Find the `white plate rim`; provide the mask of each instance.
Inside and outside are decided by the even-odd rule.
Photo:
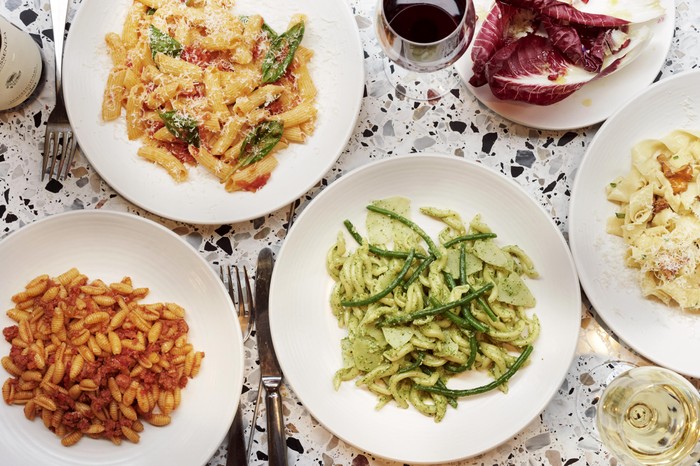
[[[187,261],[198,266],[203,273],[200,277],[214,287],[221,303],[226,306],[225,314],[227,321],[219,322],[224,328],[229,327],[226,357],[231,376],[218,380],[224,384],[229,380],[232,384],[227,391],[214,394],[219,406],[217,420],[209,419],[209,435],[204,437],[206,444],[197,452],[186,444],[158,445],[162,452],[173,452],[173,460],[187,448],[190,460],[196,457],[197,464],[205,464],[212,457],[223,440],[233,419],[243,384],[244,355],[242,337],[238,321],[235,317],[235,310],[224,286],[209,265],[189,243],[169,229],[156,222],[134,214],[108,210],[76,210],[54,214],[25,225],[0,239],[0,255],[6,255],[5,251],[10,250],[23,242],[25,235],[31,235],[65,223],[104,223],[126,225],[134,225],[140,233],[149,232],[167,240],[172,246],[187,255]],[[24,451],[22,457],[9,458],[13,451],[5,451],[3,459],[15,461],[16,465],[33,464],[43,461],[50,465],[68,461],[76,465],[135,465],[143,463],[137,460],[142,455],[137,448],[147,448],[153,434],[157,436],[167,432],[168,426],[162,428],[146,425],[140,444],[125,442],[120,446],[116,446],[105,440],[84,439],[76,445],[68,448],[60,445],[60,439],[46,429],[39,420],[32,422],[25,419],[20,406],[10,406],[2,402],[3,407],[13,418],[18,417],[21,431],[39,429],[42,439],[29,440],[28,446],[44,445],[42,448],[34,448],[30,454]],[[178,410],[184,410],[188,403],[194,408],[195,401],[188,395],[188,388],[198,383],[202,378],[194,377],[183,391],[186,403]],[[9,350],[10,344],[1,339],[0,345],[3,349],[3,357]],[[2,327],[16,323],[4,315],[0,319],[3,323]],[[197,350],[202,349],[203,341],[190,339]],[[190,314],[186,318],[191,327],[198,320]],[[173,420],[180,423],[180,428],[185,426],[186,419],[181,418]],[[23,277],[17,279],[24,284],[34,276]],[[205,378],[217,377],[205,366],[203,370],[210,373]],[[35,270],[46,272],[39,263]],[[3,382],[9,375],[2,369]],[[10,295],[1,298],[10,303]],[[0,445],[10,438],[4,435]],[[47,437],[49,444],[42,444]],[[20,437],[19,442],[28,442]],[[94,279],[103,277],[89,276]],[[160,290],[151,290],[153,294]]]
[[[665,61],[671,46],[675,30],[675,4],[673,0],[661,0],[667,12],[661,24],[654,25],[657,33],[645,51],[625,68],[605,77],[586,84],[580,89],[560,102],[547,106],[530,105],[525,103],[500,100],[493,95],[487,85],[475,88],[468,82],[472,74],[471,47],[456,64],[456,69],[467,89],[480,103],[493,112],[515,123],[536,129],[560,131],[577,129],[597,124],[608,118],[630,97],[654,81]],[[477,3],[481,1],[491,3],[491,0],[473,0]],[[616,92],[608,92],[611,86],[615,88]],[[478,26],[475,31],[475,37],[478,32]]]
[[[298,7],[299,0],[281,0],[282,5],[255,8],[255,0],[237,0],[236,11],[253,12],[261,11],[268,16],[281,15],[278,10],[289,9],[297,13],[306,5],[311,21],[307,26],[305,41],[314,40],[315,59],[310,64],[319,93],[317,104],[319,111],[316,130],[305,143],[292,145],[280,154],[278,167],[267,185],[256,193],[227,193],[222,186],[201,167],[191,168],[186,192],[182,193],[184,185],[174,183],[163,170],[137,158],[138,141],[126,141],[123,117],[114,122],[103,123],[95,102],[90,103],[90,109],[83,109],[84,91],[80,78],[91,73],[106,78],[93,84],[99,89],[99,103],[110,64],[96,68],[89,60],[96,57],[103,60],[107,53],[103,43],[84,44],[79,37],[97,34],[101,40],[108,31],[90,31],[90,13],[106,6],[96,6],[102,2],[86,2],[77,12],[66,40],[62,84],[67,112],[80,148],[93,169],[116,191],[128,201],[157,215],[185,223],[211,225],[241,222],[261,217],[279,209],[300,197],[320,181],[330,170],[344,150],[359,120],[365,77],[363,50],[357,26],[348,3],[338,0],[319,4],[318,0],[301,0],[304,5]],[[145,186],[154,183],[164,189],[166,193],[141,191],[141,187],[122,174],[102,154],[108,147],[93,134],[97,131],[103,136],[109,132],[129,154],[124,164],[130,166],[132,175]],[[316,44],[324,28],[331,28],[342,40],[344,60],[326,63],[333,52],[323,44]],[[335,22],[316,16],[319,8],[335,15]],[[110,2],[110,15],[124,15]],[[329,67],[338,65],[342,66],[341,72],[328,72]],[[319,81],[336,85],[319,88]],[[283,175],[281,171],[293,171],[297,176]],[[118,0],[122,9],[130,0]],[[336,91],[343,84],[351,86]],[[200,187],[196,183],[208,183]],[[198,201],[193,203],[191,195]]]
[[[452,156],[425,152],[417,154],[398,155],[394,157],[375,161],[353,170],[336,181],[329,188],[342,189],[342,185],[350,182],[365,173],[381,169],[385,166],[415,159],[439,163],[443,161],[474,169],[498,178],[522,195],[524,201],[530,204],[547,220],[547,224],[555,231],[559,242],[560,251],[563,255],[570,273],[572,299],[575,315],[570,323],[571,339],[567,341],[568,347],[560,347],[560,353],[566,361],[560,368],[561,372],[545,390],[547,402],[552,398],[565,378],[575,353],[580,327],[581,295],[574,264],[565,241],[554,222],[542,206],[524,192],[520,186],[513,180],[491,168],[470,160],[459,159]],[[403,451],[399,454],[395,448],[392,454],[376,449],[369,449],[361,444],[356,443],[346,430],[339,428],[338,422],[329,422],[327,413],[318,412],[307,394],[298,392],[299,380],[290,380],[284,379],[314,418],[332,433],[348,443],[379,457],[411,464],[429,464],[459,460],[472,457],[494,448],[507,441],[523,429],[545,408],[546,402],[533,411],[528,419],[516,428],[509,427],[503,437],[487,446],[475,450],[428,457],[417,455],[415,449],[408,448],[410,452]],[[283,350],[277,354],[284,373],[289,375],[289,369],[294,363],[285,356],[283,338],[291,330],[283,325],[284,321],[280,316],[290,305],[288,301],[277,302],[283,298],[277,296],[277,285],[283,280],[280,276],[279,268],[274,268],[270,296],[270,320],[273,343]],[[326,190],[315,197],[300,215],[290,232],[278,255],[278,262],[284,259],[287,250],[291,249],[296,230],[313,211],[314,204],[322,201],[326,195]],[[431,420],[426,425],[433,425]]]
[[[661,95],[665,101],[678,97],[673,87],[700,83],[700,70],[693,69],[684,71],[661,80],[634,95],[603,124],[591,141],[580,164],[572,187],[569,211],[569,243],[582,287],[595,312],[617,337],[637,353],[653,362],[690,377],[700,377],[700,366],[692,357],[678,358],[688,350],[687,344],[693,341],[680,338],[678,334],[666,334],[665,345],[669,350],[661,353],[656,352],[660,347],[650,345],[650,341],[661,341],[657,333],[654,339],[649,338],[649,334],[627,326],[619,311],[610,303],[611,299],[618,303],[625,299],[635,310],[635,317],[628,316],[629,322],[638,320],[641,311],[660,317],[659,322],[677,318],[684,319],[683,323],[674,328],[689,328],[691,332],[700,332],[700,319],[695,319],[695,328],[687,327],[686,315],[682,315],[677,308],[669,308],[661,303],[643,298],[636,282],[624,292],[601,288],[600,281],[606,278],[601,270],[594,269],[589,262],[594,250],[600,251],[604,247],[621,253],[625,246],[621,239],[613,237],[605,232],[605,218],[599,218],[605,205],[605,216],[614,213],[614,205],[606,200],[604,188],[610,179],[598,179],[600,186],[597,204],[590,205],[590,193],[584,183],[596,178],[592,171],[601,158],[596,156],[596,151],[603,152],[612,135],[624,133],[625,120],[631,119]],[[667,115],[658,116],[661,110],[643,114],[658,123],[667,120],[653,129],[645,127],[640,131],[649,130],[648,138],[662,137],[672,130],[684,128],[693,121],[699,126],[700,103],[696,101],[693,108],[680,110],[686,113],[686,122],[676,127]],[[616,174],[622,176],[630,170],[630,148],[642,139],[625,140],[618,143],[614,152],[620,160],[616,167],[621,169]],[[604,242],[594,241],[589,230],[593,229],[600,234]],[[635,272],[616,263],[615,267],[621,268],[631,277],[636,277]],[[593,212],[582,210],[587,207],[600,209]],[[647,331],[658,331],[658,327]]]

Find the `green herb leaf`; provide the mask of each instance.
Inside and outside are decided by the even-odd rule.
[[[156,9],[154,8],[149,8],[146,13],[148,15],[153,15],[156,11]]]
[[[284,74],[292,60],[297,49],[302,40],[304,32],[304,23],[302,22],[296,24],[284,33],[273,38],[268,51],[263,61],[262,68],[262,79],[264,83],[271,83],[275,82]]]
[[[625,217],[625,213],[619,213],[619,212],[615,214],[618,219],[624,219]]]
[[[238,164],[240,168],[250,165],[264,158],[274,147],[281,139],[283,131],[283,124],[277,120],[272,120],[268,121],[264,121],[252,129],[245,138],[241,147]]]
[[[189,116],[173,110],[174,111],[159,112],[159,116],[164,122],[167,129],[177,138],[187,143],[199,148],[200,144],[200,139],[197,122],[195,119]]]
[[[179,57],[182,51],[182,46],[178,41],[151,25],[150,28],[150,45],[152,56],[154,59],[157,53],[161,53],[175,58]]]

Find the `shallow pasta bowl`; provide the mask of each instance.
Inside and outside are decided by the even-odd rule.
[[[561,234],[546,212],[513,181],[482,165],[459,158],[434,154],[396,156],[369,164],[345,175],[328,187],[306,207],[291,230],[280,251],[271,283],[270,318],[273,341],[286,381],[312,415],[331,432],[351,444],[374,455],[411,464],[428,464],[452,461],[478,455],[510,439],[537,416],[556,392],[564,378],[574,354],[579,330],[581,307],[579,286],[572,260]],[[326,256],[347,218],[364,234],[365,208],[371,201],[401,195],[411,200],[412,218],[434,237],[440,227],[417,211],[422,206],[454,209],[468,222],[477,212],[499,236],[499,244],[518,244],[531,256],[542,278],[527,282],[539,303],[533,310],[540,317],[542,332],[534,347],[529,366],[522,369],[511,379],[507,396],[498,391],[460,400],[458,409],[450,409],[440,424],[412,409],[404,410],[390,404],[376,411],[376,396],[348,381],[336,392],[333,387],[333,375],[342,365],[340,342],[344,335],[331,311],[329,301],[333,281],[326,271]],[[488,379],[451,380],[455,388],[480,385]]]
[[[131,0],[117,0],[108,2],[85,2],[78,11],[66,43],[63,84],[68,115],[80,145],[91,165],[111,187],[129,201],[160,216],[195,224],[219,224],[239,222],[259,217],[283,207],[304,194],[328,172],[342,152],[355,126],[363,93],[364,73],[362,49],[355,21],[347,4],[341,0],[280,0],[264,2],[241,0],[235,2],[234,13],[243,15],[260,14],[275,31],[285,30],[293,14],[301,13],[307,16],[303,45],[315,52],[308,67],[317,90],[316,105],[318,112],[315,130],[303,144],[292,144],[277,154],[279,163],[265,186],[256,192],[227,192],[217,178],[201,166],[190,170],[188,180],[177,183],[164,169],[136,155],[141,141],[128,141],[123,113],[120,119],[106,123],[101,120],[101,107],[107,78],[112,64],[105,41],[105,35],[110,32],[120,33]]]
[[[13,308],[11,298],[36,276],[46,274],[54,277],[74,267],[92,279],[102,278],[106,283],[119,282],[124,276],[131,276],[135,287],[147,287],[150,291],[142,303],[175,302],[186,310],[185,318],[189,328],[189,341],[195,349],[205,353],[200,372],[182,391],[182,403],[172,414],[172,422],[162,428],[146,423],[138,444],[124,441],[118,447],[108,440],[97,440],[84,437],[72,447],[61,446],[60,438],[44,427],[42,419],[26,420],[22,406],[0,403],[0,448],[3,464],[22,465],[52,464],[101,465],[205,464],[215,452],[228,430],[238,403],[243,379],[243,352],[241,334],[232,303],[216,274],[189,244],[169,230],[151,221],[129,214],[104,211],[78,211],[53,216],[25,226],[0,241],[0,259],[5,266],[0,272],[0,301],[5,310]],[[0,327],[5,328],[16,323],[3,313],[0,317]],[[10,352],[10,344],[2,338],[0,352],[4,356]],[[2,369],[2,381],[9,377]]]
[[[696,312],[683,312],[677,307],[665,305],[659,301],[644,298],[637,282],[637,271],[624,265],[625,244],[621,238],[606,233],[606,221],[616,213],[616,204],[607,201],[605,188],[613,179],[627,174],[631,167],[631,151],[634,145],[646,139],[660,138],[677,129],[697,130],[700,126],[700,96],[696,90],[700,80],[700,71],[688,71],[659,81],[629,101],[602,126],[588,148],[575,179],[569,213],[570,244],[583,288],[597,313],[617,336],[643,356],[658,364],[689,376],[700,377],[700,366],[696,357],[700,349],[700,315]]]

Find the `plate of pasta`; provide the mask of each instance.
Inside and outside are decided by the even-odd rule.
[[[631,100],[603,125],[591,143],[581,164],[573,187],[569,218],[571,247],[583,288],[597,313],[616,335],[638,353],[658,364],[692,377],[700,377],[700,367],[695,356],[699,349],[700,319],[697,278],[698,239],[700,235],[697,219],[697,173],[700,121],[700,100],[694,90],[700,76],[697,71],[688,71],[659,81]]]
[[[134,215],[105,211],[78,211],[54,215],[21,228],[0,241],[0,259],[14,267],[3,269],[0,287],[0,299],[5,310],[0,317],[4,337],[0,342],[1,377],[3,400],[0,404],[0,449],[5,463],[14,465],[45,464],[102,465],[205,464],[217,449],[232,423],[243,381],[243,349],[240,329],[231,300],[216,274],[188,243],[161,225]]]
[[[374,455],[409,464],[433,464],[472,457],[493,448],[517,434],[540,413],[561,384],[573,357],[579,330],[581,306],[579,288],[573,262],[561,234],[546,212],[510,179],[473,161],[436,154],[405,155],[377,161],[343,176],[314,199],[300,215],[279,252],[271,283],[270,320],[273,340],[286,382],[314,417],[336,436]]]
[[[80,146],[91,165],[114,190],[133,203],[163,217],[195,224],[233,223],[257,218],[278,209],[301,196],[322,178],[341,154],[355,126],[362,97],[364,77],[363,56],[357,28],[347,4],[339,0],[320,2],[314,0],[262,2],[239,0],[203,2],[119,0],[111,3],[91,2],[80,7],[66,42],[63,88],[68,114]]]

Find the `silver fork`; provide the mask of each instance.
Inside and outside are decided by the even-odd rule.
[[[67,115],[63,98],[61,82],[63,50],[63,46],[68,5],[68,0],[50,0],[51,15],[52,19],[55,50],[55,78],[56,104],[49,116],[46,129],[42,165],[41,180],[43,181],[47,172],[51,178],[62,179],[67,175],[75,153],[77,146]]]
[[[238,266],[220,265],[220,278],[227,288],[230,297],[236,307],[244,342],[248,340],[251,335],[254,324],[254,318],[255,314],[251,288],[247,269],[243,266],[243,276],[246,284],[243,288]],[[226,466],[237,466],[248,465],[248,449],[245,442],[243,420],[240,401],[237,411],[229,431]],[[236,288],[234,292],[234,280],[232,272],[232,267],[235,273]]]

